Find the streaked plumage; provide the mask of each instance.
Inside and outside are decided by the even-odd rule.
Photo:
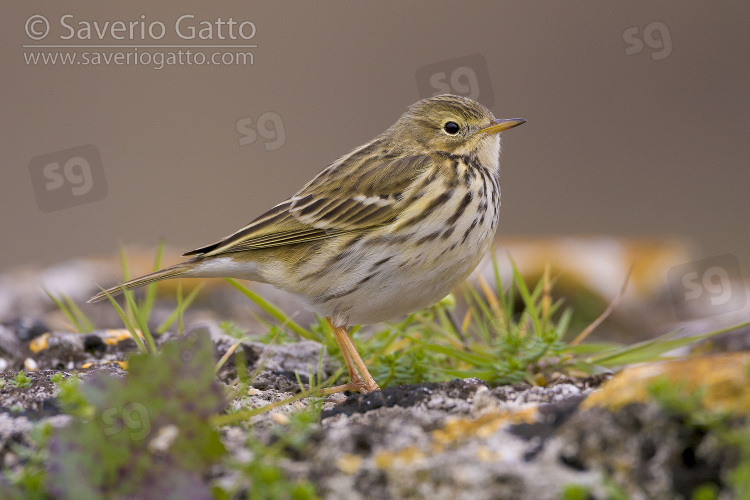
[[[489,109],[464,97],[445,95],[418,101],[390,128],[370,142],[339,158],[289,199],[272,208],[239,231],[215,243],[184,254],[192,259],[108,290],[112,294],[164,279],[179,277],[232,277],[269,283],[297,295],[340,330],[336,340],[346,345],[346,325],[374,323],[395,318],[438,302],[471,273],[490,246],[497,226],[501,192],[498,183],[500,138],[497,132],[522,124],[523,120],[495,120]],[[347,361],[353,383],[343,387],[370,391],[377,387],[364,369],[365,383],[354,383],[359,379],[350,361],[363,369],[355,350]],[[104,298],[100,293],[92,301]]]

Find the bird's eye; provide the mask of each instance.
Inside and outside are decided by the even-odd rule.
[[[449,134],[450,135],[455,135],[459,132],[460,128],[460,127],[457,123],[452,121],[449,121],[445,123],[443,128],[445,132]]]

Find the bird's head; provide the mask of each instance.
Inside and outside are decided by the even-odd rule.
[[[440,152],[459,155],[477,155],[481,163],[489,167],[497,164],[499,151],[499,133],[524,123],[525,119],[496,119],[486,107],[471,99],[455,95],[446,94],[421,100],[411,106],[408,110],[388,132],[400,137],[402,141],[407,137],[406,144],[411,153],[430,152]]]

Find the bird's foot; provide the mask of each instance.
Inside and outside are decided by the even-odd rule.
[[[373,380],[366,382],[358,377],[357,378],[346,384],[325,389],[323,394],[332,394],[349,390],[358,392],[364,394],[380,390],[379,386]]]
[[[345,327],[338,326],[334,326],[330,318],[326,318],[339,348],[347,368],[351,381],[347,384],[330,388],[324,391],[325,394],[331,394],[348,390],[356,391],[363,394],[380,390],[378,385],[370,374],[364,362],[357,351]]]

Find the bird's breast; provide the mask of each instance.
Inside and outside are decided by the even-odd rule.
[[[420,192],[409,193],[415,198],[404,209],[396,222],[362,233],[339,237],[337,242],[305,265],[307,272],[298,274],[293,291],[305,298],[317,313],[333,317],[336,324],[369,324],[393,319],[431,305],[443,298],[472,272],[490,246],[497,226],[500,195],[497,177],[490,170],[460,162],[451,165],[452,177],[438,176]]]

